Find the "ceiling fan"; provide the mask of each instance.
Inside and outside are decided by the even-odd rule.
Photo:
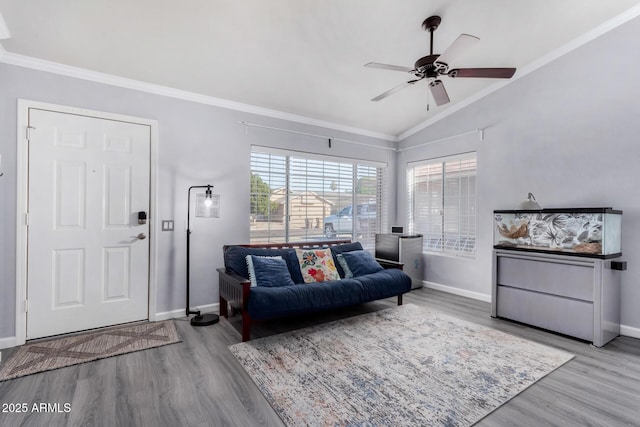
[[[429,88],[435,102],[438,106],[451,102],[440,76],[447,76],[453,78],[511,78],[515,72],[517,68],[456,68],[450,69],[451,62],[463,52],[478,42],[480,38],[467,34],[462,34],[441,54],[433,54],[433,34],[442,21],[440,16],[431,16],[422,23],[423,30],[430,32],[430,54],[419,59],[415,63],[413,68],[371,62],[364,65],[365,67],[412,73],[416,78],[401,84],[371,99],[371,101],[379,101],[393,94],[406,87],[413,85],[424,78],[428,80]]]

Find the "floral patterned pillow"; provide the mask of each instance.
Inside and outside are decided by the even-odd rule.
[[[296,249],[296,253],[300,263],[301,272],[305,283],[318,282],[322,282],[332,280],[339,280],[340,278],[331,253],[330,249]]]

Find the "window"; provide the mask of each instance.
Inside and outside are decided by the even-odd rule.
[[[360,240],[364,247],[372,249],[375,243],[375,234],[386,227],[386,211],[381,208],[384,186],[384,165],[368,163],[355,160],[329,158],[308,154],[293,154],[278,150],[252,147],[251,158],[250,223],[250,238],[252,243],[270,242],[311,241],[338,239]]]
[[[408,209],[409,216],[408,220],[410,232],[423,234],[425,251],[445,253],[464,256],[473,256],[475,251],[476,183],[476,153],[468,153],[463,155],[409,163],[407,171]]]

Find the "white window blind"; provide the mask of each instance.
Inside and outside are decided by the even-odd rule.
[[[375,234],[386,226],[387,212],[384,208],[383,197],[385,190],[384,165],[361,163],[356,160],[331,158],[314,155],[284,152],[254,147],[251,154],[250,229],[251,243],[269,242],[312,241],[335,239],[360,240],[364,247],[374,248]]]
[[[466,256],[473,256],[475,252],[476,182],[476,153],[418,162],[408,164],[407,174],[409,225],[410,232],[424,234],[424,251],[440,252]]]

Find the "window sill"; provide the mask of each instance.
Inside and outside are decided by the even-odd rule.
[[[474,261],[476,258],[475,254],[473,255],[466,255],[451,253],[441,252],[423,251],[424,256],[425,255],[434,256],[457,259],[467,261]]]

